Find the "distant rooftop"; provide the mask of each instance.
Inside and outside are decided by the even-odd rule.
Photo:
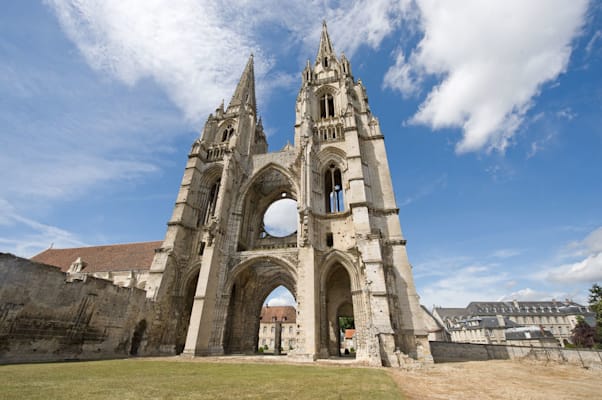
[[[278,321],[290,323],[296,323],[296,309],[291,306],[264,306],[262,309],[260,319],[262,323],[269,323],[274,321]]]
[[[59,267],[64,273],[68,271],[70,266],[79,258],[87,265],[80,271],[86,273],[118,271],[137,270],[149,270],[156,250],[162,245],[162,241],[154,241],[152,242],[145,242],[122,244],[60,249],[50,248],[32,257],[31,260],[37,262]]]

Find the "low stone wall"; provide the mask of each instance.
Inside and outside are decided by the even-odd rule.
[[[512,359],[521,360],[528,359],[542,361],[551,361],[576,365],[586,368],[602,369],[602,352],[600,351],[585,349],[569,349],[558,347],[545,347],[513,346],[486,344],[458,343],[454,342],[440,342],[430,341],[430,345],[433,358],[436,363],[470,361],[480,361],[502,359]]]
[[[67,275],[57,268],[14,256],[10,254],[0,253],[0,363],[32,362],[126,357],[143,349],[145,345],[145,333],[152,317],[152,303],[148,301],[143,290],[116,286],[109,281],[89,277],[85,280],[67,281]]]

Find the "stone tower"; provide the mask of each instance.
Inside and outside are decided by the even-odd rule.
[[[158,302],[158,314],[153,324],[155,335],[149,340],[166,352],[193,355],[209,355],[256,352],[258,344],[259,315],[266,296],[280,284],[289,289],[297,301],[296,346],[288,352],[289,357],[311,360],[340,355],[339,317],[354,317],[356,330],[357,360],[374,365],[398,365],[402,352],[415,359],[431,361],[427,333],[420,317],[420,307],[400,226],[382,134],[377,119],[371,114],[364,85],[353,77],[350,64],[344,55],[337,58],[324,23],[315,64],[308,62],[302,73],[302,84],[297,98],[294,143],[277,152],[268,153],[266,140],[256,106],[252,55],[227,108],[223,104],[208,118],[200,138],[193,143],[164,243],[154,257],[147,293]],[[296,233],[283,237],[274,237],[264,231],[263,217],[269,205],[283,197],[297,201],[298,221]]]

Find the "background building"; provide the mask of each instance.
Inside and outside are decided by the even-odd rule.
[[[595,326],[595,314],[587,307],[568,300],[562,301],[515,301],[509,302],[472,302],[465,308],[454,308],[434,307],[433,316],[442,322],[451,335],[451,340],[458,342],[487,343],[504,343],[517,340],[520,335],[526,340],[530,340],[525,336],[537,336],[545,340],[539,342],[548,344],[550,335],[555,338],[557,344],[564,345],[571,342],[571,333],[577,322],[577,317],[582,317],[590,325]],[[525,335],[525,332],[540,332],[536,334]],[[514,329],[526,327],[530,329]]]
[[[118,286],[127,287],[136,287],[144,290],[148,279],[150,266],[155,255],[155,250],[161,246],[161,241],[146,242],[60,249],[50,248],[34,256],[30,260],[58,267],[63,272],[67,273],[69,279],[84,279],[88,276],[109,280]]]
[[[283,354],[295,348],[296,318],[296,309],[291,306],[269,306],[267,305],[262,308],[260,320],[258,347],[263,347],[264,352],[273,352],[278,338],[276,334],[276,329],[281,329],[280,338],[280,344]]]

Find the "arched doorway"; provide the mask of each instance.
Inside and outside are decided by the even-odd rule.
[[[258,351],[259,345],[259,339],[260,319],[262,307],[267,296],[277,287],[283,286],[295,296],[296,288],[296,278],[291,267],[283,261],[270,257],[262,257],[237,267],[238,271],[234,275],[231,285],[225,330],[223,338],[223,349],[226,354],[252,354]]]
[[[193,304],[199,276],[199,270],[186,281],[183,292],[183,295],[180,300],[181,304],[180,310],[176,327],[176,347],[175,345],[176,354],[181,354],[183,351],[185,346],[187,333],[190,321]]]
[[[353,314],[353,307],[352,303],[346,302],[339,306],[336,319],[337,321],[337,326],[339,334],[339,356],[351,357],[355,357],[356,347],[357,349],[355,330],[355,320]]]
[[[284,355],[295,349],[297,344],[296,331],[296,302],[291,292],[285,287],[281,285],[272,291],[267,297],[263,303],[260,316],[260,322],[258,334],[258,345],[257,349],[260,354],[267,354]]]
[[[342,346],[344,343],[344,332],[342,332],[343,325],[343,321],[354,320],[354,312],[350,278],[346,269],[339,262],[331,267],[326,277],[324,288],[324,295],[325,301],[322,307],[322,316],[321,320],[322,328],[322,347],[327,353],[322,356],[340,356]]]

